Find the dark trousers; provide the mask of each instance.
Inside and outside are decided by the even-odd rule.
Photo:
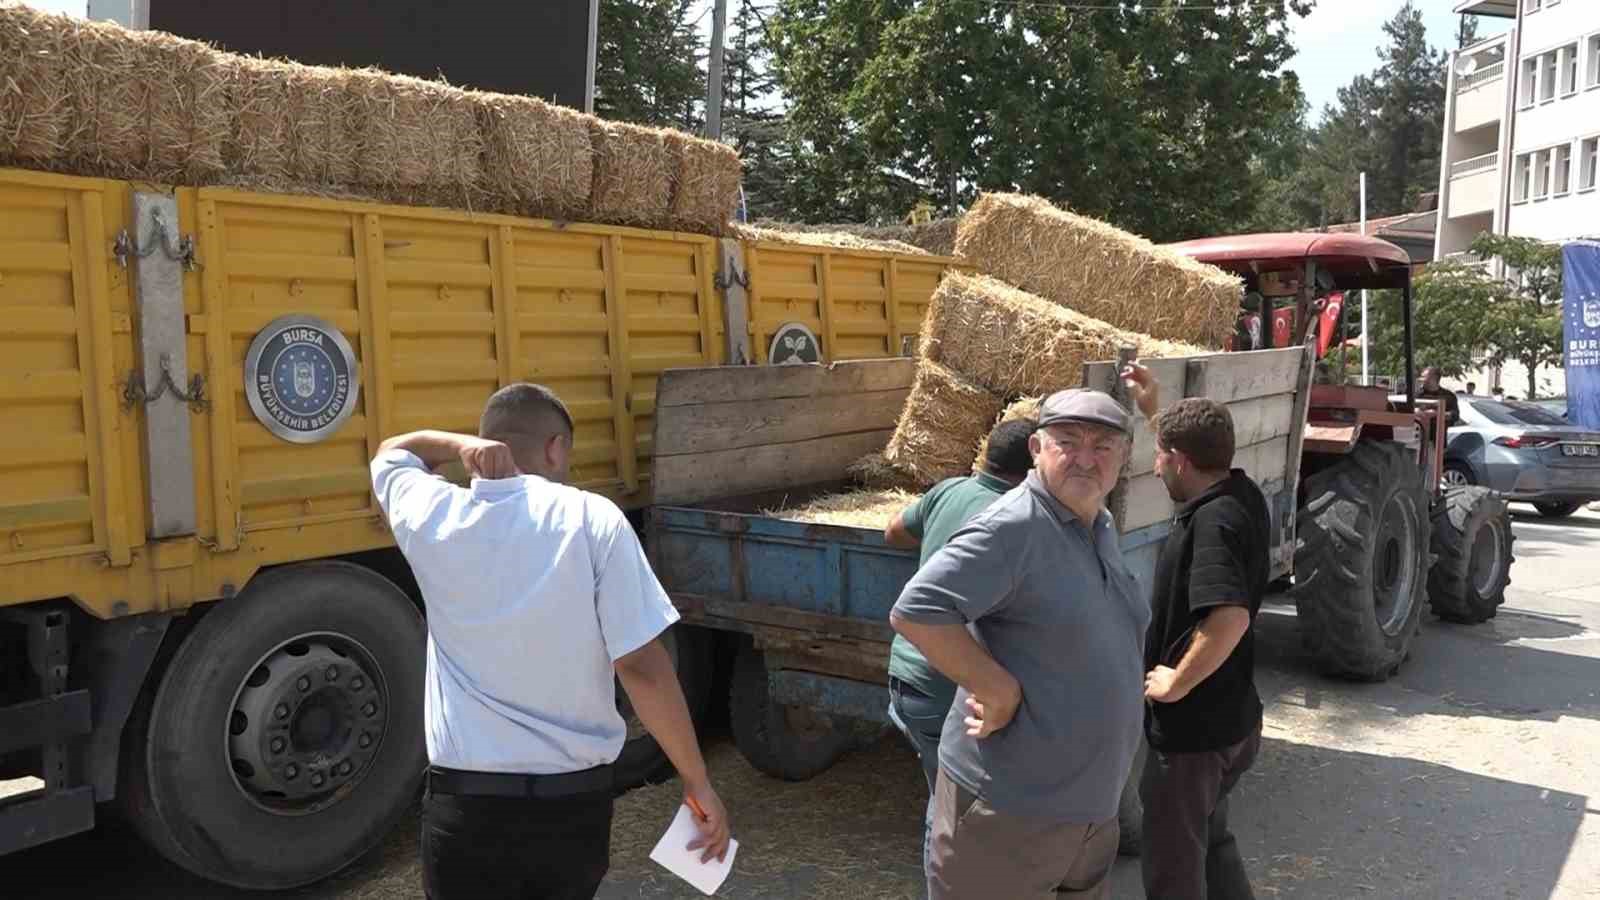
[[[1229,794],[1244,772],[1252,765],[1260,749],[1260,728],[1240,743],[1216,752],[1190,753],[1164,753],[1150,748],[1140,786],[1143,805],[1143,844],[1141,854],[1143,880],[1148,900],[1251,900],[1253,896],[1236,840],[1226,824]]]
[[[929,801],[925,809],[923,859],[926,870],[930,846],[929,840],[933,810],[932,803],[939,770],[939,746],[943,728],[949,708],[948,702],[930,696],[914,686],[892,676],[889,680],[890,700],[889,717],[910,743],[918,755],[928,785]]]
[[[545,799],[440,793],[430,788],[424,798],[421,834],[424,890],[430,900],[592,900],[608,869],[613,798],[611,792],[595,792]]]

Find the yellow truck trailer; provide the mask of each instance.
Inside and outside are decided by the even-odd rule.
[[[263,889],[307,883],[335,871],[378,842],[414,798],[424,764],[421,705],[424,630],[420,598],[370,495],[366,463],[384,436],[421,427],[473,430],[482,401],[501,384],[532,379],[558,390],[576,416],[574,480],[634,511],[648,504],[655,379],[665,368],[876,358],[907,353],[948,258],[712,237],[214,188],[168,188],[0,168],[0,779],[24,790],[0,800],[0,855],[92,828],[100,806],[114,799],[152,846],[205,878]],[[638,773],[657,759],[642,735],[624,753]]]

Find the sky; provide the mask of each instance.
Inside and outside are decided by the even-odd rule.
[[[1313,124],[1325,104],[1335,101],[1337,89],[1359,74],[1369,72],[1377,66],[1376,50],[1385,40],[1381,27],[1402,6],[1402,0],[1319,0],[1311,15],[1294,23],[1295,42],[1298,52],[1289,65],[1299,76],[1311,108]],[[1438,47],[1453,48],[1458,17],[1450,11],[1457,0],[1414,0],[1422,12],[1431,43]],[[84,15],[88,0],[26,0],[30,5],[47,10]],[[1481,37],[1504,30],[1509,20],[1485,18],[1479,20]],[[709,32],[709,15],[701,19],[702,27]],[[696,0],[700,5],[709,6],[709,0]]]

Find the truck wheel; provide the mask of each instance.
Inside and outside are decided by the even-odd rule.
[[[848,723],[828,714],[805,707],[780,705],[773,702],[763,653],[747,644],[740,649],[736,659],[730,689],[730,722],[737,748],[749,763],[764,774],[789,781],[805,781],[827,770],[847,750],[856,744],[857,736]]]
[[[1582,503],[1570,502],[1552,502],[1550,503],[1534,503],[1533,505],[1541,517],[1558,519],[1569,517],[1581,507]]]
[[[1504,598],[1504,591],[1510,580],[1513,536],[1505,501],[1486,488],[1470,486],[1447,491],[1433,519],[1432,547],[1437,559],[1429,571],[1428,586],[1431,609],[1444,621],[1475,625],[1494,617]]]
[[[397,586],[369,570],[346,563],[320,562],[262,572],[235,598],[221,601],[201,619],[175,652],[152,697],[145,699],[126,745],[124,803],[136,829],[171,861],[207,879],[245,889],[284,889],[311,883],[339,871],[379,843],[416,800],[426,763],[422,713],[426,630],[418,610]]]
[[[1298,514],[1295,600],[1305,647],[1324,674],[1381,682],[1396,672],[1407,655],[1423,609],[1429,560],[1429,523],[1422,474],[1401,444],[1361,441],[1348,456],[1305,479],[1306,502]]]
[[[711,691],[712,657],[711,635],[703,629],[680,625],[671,626],[663,635],[662,641],[673,661],[691,718],[697,726],[702,721]],[[674,775],[672,765],[656,741],[643,727],[619,681],[616,687],[618,709],[627,727],[627,739],[614,766],[616,785],[619,793],[650,783],[660,783]]]

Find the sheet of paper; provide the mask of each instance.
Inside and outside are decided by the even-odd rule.
[[[706,895],[713,895],[726,879],[732,868],[739,843],[731,838],[725,860],[719,862],[714,858],[708,863],[700,863],[701,850],[689,851],[684,848],[700,834],[689,806],[680,804],[675,818],[650,855],[651,859],[685,880]]]

